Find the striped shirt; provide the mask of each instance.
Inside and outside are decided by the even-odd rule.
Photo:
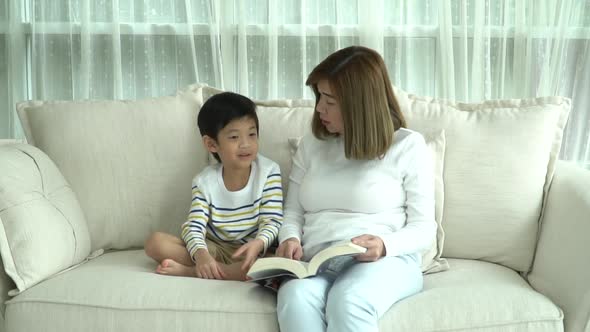
[[[247,185],[239,191],[227,191],[222,175],[222,165],[218,164],[207,167],[193,179],[192,188],[192,202],[187,220],[182,226],[182,237],[192,258],[198,249],[208,249],[204,238],[208,237],[218,241],[245,243],[253,239],[261,239],[264,243],[264,252],[274,242],[277,237],[283,218],[282,208],[283,204],[283,197],[279,165],[259,154],[252,164],[251,170]]]

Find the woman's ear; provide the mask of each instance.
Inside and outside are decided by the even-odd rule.
[[[205,135],[201,138],[203,139],[203,143],[207,150],[211,153],[216,153],[218,149],[217,144],[217,143],[214,139],[207,135]]]

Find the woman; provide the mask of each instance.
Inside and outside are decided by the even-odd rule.
[[[295,279],[284,282],[279,290],[277,311],[281,331],[377,331],[379,318],[396,302],[422,290],[421,251],[427,249],[435,237],[436,225],[434,217],[434,184],[430,156],[423,138],[420,134],[405,128],[405,121],[395,98],[383,59],[376,51],[363,47],[353,46],[334,52],[313,69],[305,83],[315,91],[316,105],[312,123],[312,135],[304,137],[294,158],[277,255],[288,258],[307,260],[320,250],[335,242],[346,240],[367,248],[366,252],[358,256],[355,263],[337,272],[325,272],[306,279]]]

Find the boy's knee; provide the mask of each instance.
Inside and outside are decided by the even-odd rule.
[[[162,241],[163,237],[163,233],[159,232],[152,232],[146,239],[144,243],[144,250],[148,256],[153,257],[158,254],[159,245]]]

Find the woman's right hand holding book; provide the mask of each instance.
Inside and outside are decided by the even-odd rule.
[[[281,242],[276,252],[276,256],[281,257],[287,258],[289,259],[300,260],[303,254],[303,250],[299,240],[293,237]]]

